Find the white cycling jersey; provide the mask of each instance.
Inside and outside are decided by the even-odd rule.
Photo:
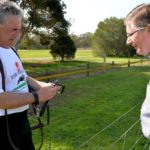
[[[5,91],[8,92],[27,92],[29,91],[28,86],[26,80],[27,75],[22,65],[21,61],[15,53],[11,48],[8,48],[8,49],[0,47],[0,59],[3,65],[5,78]],[[7,109],[7,113],[10,114],[24,111],[24,110],[28,109],[29,105],[25,105],[14,109]],[[2,87],[2,76],[0,72],[0,94],[4,91]],[[4,116],[5,115],[5,111],[4,109],[0,109],[0,116]]]

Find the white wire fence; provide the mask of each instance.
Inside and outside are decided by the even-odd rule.
[[[141,104],[141,102],[131,108],[115,120],[107,125],[107,126],[100,130],[96,133],[94,134],[85,141],[79,145],[78,149],[83,150],[126,150],[150,150],[150,144],[149,140],[145,139],[141,131],[140,120],[138,115],[138,118],[134,116],[134,112],[138,110],[140,110]],[[127,116],[130,116],[131,119],[129,120],[130,124],[130,126],[125,126],[127,127],[123,128],[125,125],[125,120],[130,117]],[[123,133],[120,135],[118,134]],[[122,126],[123,123],[124,125]],[[119,133],[118,131],[119,129]]]

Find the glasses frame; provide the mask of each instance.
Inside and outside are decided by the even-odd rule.
[[[132,33],[128,33],[127,35],[127,39],[128,38],[132,36],[137,32],[141,30],[145,29],[145,27],[140,27],[138,28],[134,31]]]

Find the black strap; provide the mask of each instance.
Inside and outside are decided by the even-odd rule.
[[[2,78],[2,87],[4,91],[6,90],[5,87],[5,77],[3,65],[1,59],[0,60],[0,70]]]
[[[14,150],[19,150],[14,144],[12,141],[10,134],[9,127],[9,123],[8,118],[7,109],[5,109],[5,115],[6,123],[6,127],[8,139],[10,144]],[[2,78],[2,88],[5,92],[6,91],[5,80],[4,68],[2,62],[0,58],[0,70]],[[20,60],[20,58],[15,49],[13,47],[12,49],[19,58]]]
[[[18,53],[17,54],[17,50],[13,47],[11,47],[11,48],[18,57],[20,60],[20,57]]]
[[[2,77],[2,87],[4,91],[6,90],[5,83],[5,77],[3,65],[1,59],[0,60],[0,70]],[[11,48],[18,57],[20,60],[20,58],[15,48],[13,47],[11,47]]]
[[[7,136],[10,144],[14,150],[19,150],[15,145],[13,142],[10,134],[9,123],[7,111],[7,109],[5,109],[5,114],[6,126]]]

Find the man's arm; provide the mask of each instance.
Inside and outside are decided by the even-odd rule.
[[[34,89],[35,90],[39,90],[39,89],[44,87],[47,86],[52,86],[52,83],[44,83],[46,82],[39,81],[31,77],[27,77],[27,81],[28,85]]]
[[[34,98],[33,94],[28,92],[29,93],[19,93],[7,92],[3,92],[1,93],[0,94],[0,108],[4,109],[7,108],[5,109],[12,108],[16,108],[24,105],[31,104],[34,102]],[[29,83],[37,92],[39,99],[40,102],[44,102],[53,98],[54,98],[58,91],[60,87],[58,86],[54,86],[50,83],[46,83],[38,81],[32,78],[28,78],[27,80]]]
[[[0,93],[0,107],[1,109],[5,109],[16,108],[24,105],[31,104],[34,102],[34,98],[32,94],[33,93],[19,93],[7,92],[4,92]]]

